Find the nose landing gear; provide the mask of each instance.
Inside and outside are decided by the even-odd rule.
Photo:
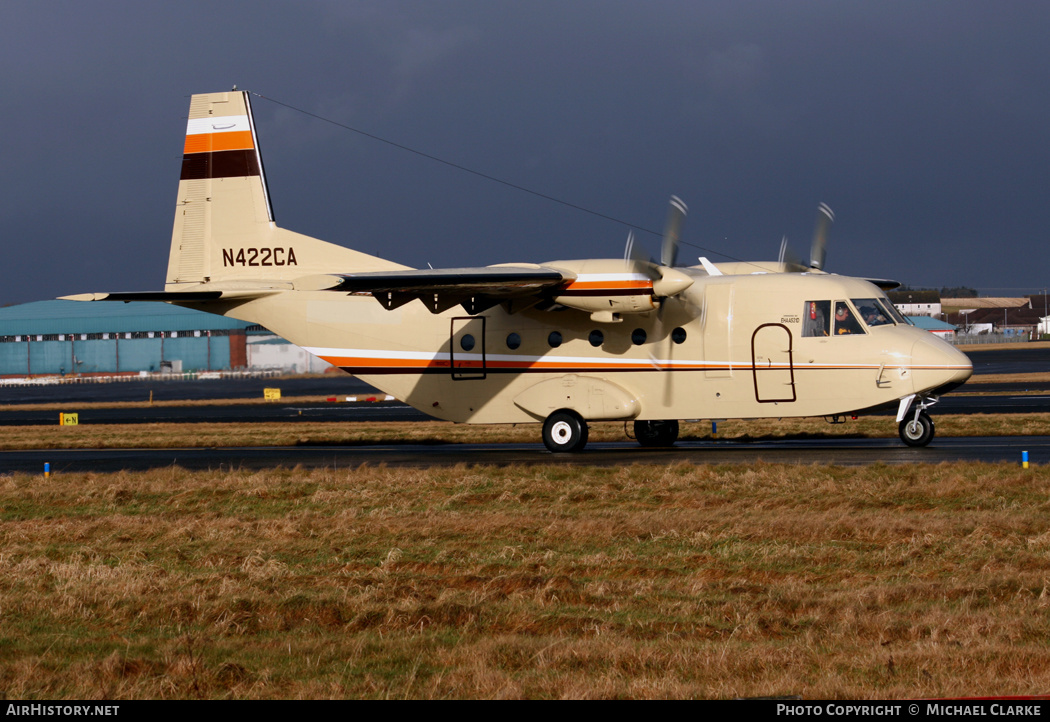
[[[936,403],[940,399],[935,396],[922,396],[910,395],[901,399],[897,419],[899,423],[898,430],[901,440],[907,445],[913,447],[923,447],[929,444],[935,434],[935,426],[931,417],[926,413],[926,409]]]

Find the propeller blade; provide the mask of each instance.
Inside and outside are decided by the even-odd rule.
[[[830,226],[834,221],[834,213],[826,203],[819,203],[817,223],[811,248],[810,261],[810,268],[823,271],[825,262],[828,230]]]
[[[782,272],[786,273],[799,272],[806,270],[791,247],[788,240],[786,235],[782,237],[778,260]]]
[[[667,221],[665,227],[661,257],[661,265],[671,267],[675,265],[677,259],[681,228],[688,209],[686,205],[679,197],[671,195]]]
[[[629,230],[625,248],[624,257],[625,263],[630,262],[634,256],[634,236],[633,229]]]
[[[653,263],[652,258],[647,255],[640,244],[636,243],[635,235],[632,228],[629,232],[625,248],[624,256],[625,266],[629,268],[642,264],[648,265]]]

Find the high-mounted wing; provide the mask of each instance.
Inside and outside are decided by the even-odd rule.
[[[394,309],[418,298],[433,313],[439,313],[461,303],[468,313],[476,314],[505,301],[524,300],[521,309],[556,295],[556,291],[572,283],[576,277],[574,273],[541,266],[512,265],[471,268],[404,270],[342,274],[319,274],[296,279],[290,283],[272,284],[265,288],[154,292],[91,293],[62,297],[67,300],[90,301],[156,301],[180,304],[204,303],[222,300],[247,300],[285,290],[310,291],[325,291],[372,294],[386,309]]]
[[[866,278],[865,280],[884,291],[887,291],[895,289],[901,286],[900,282],[895,280],[887,279]]]
[[[325,274],[296,280],[293,285],[298,290],[325,290],[348,293],[369,293],[388,309],[394,309],[416,299],[420,299],[432,313],[440,313],[458,304],[462,304],[468,313],[475,314],[505,301],[529,299],[531,305],[547,296],[555,295],[547,292],[561,288],[572,282],[576,277],[573,273],[540,266],[516,266],[386,271],[345,274]]]

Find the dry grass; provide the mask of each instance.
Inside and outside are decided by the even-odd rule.
[[[1033,342],[1019,343],[979,344],[959,344],[955,347],[964,353],[981,351],[1002,350],[1020,351],[1050,348],[1050,341],[1031,341]]]
[[[5,427],[0,439],[0,450],[66,448],[169,448],[192,447],[323,445],[479,443],[540,443],[539,424],[505,425],[464,425],[438,421],[417,422],[319,422],[226,424],[218,423],[100,424],[96,425]],[[842,424],[829,424],[821,419],[773,419],[718,422],[717,433],[713,438],[710,422],[682,423],[680,438],[684,440],[709,439],[761,439],[837,437],[895,438],[898,427],[891,417],[862,417]],[[990,415],[935,415],[938,436],[1032,435],[1050,435],[1050,413]],[[622,421],[590,424],[590,440],[595,441],[619,441],[627,439]]]
[[[952,395],[965,395],[970,384],[1015,384],[1038,383],[1046,383],[1050,382],[1050,372],[1034,372],[1032,373],[996,374],[987,374],[975,375],[960,389],[952,393]],[[1018,392],[1024,390],[1019,388]]]
[[[679,465],[590,470],[559,467],[236,471],[192,473],[176,468],[140,475],[122,473],[0,477],[0,693],[11,698],[582,697],[722,697],[799,694],[806,698],[939,697],[1050,692],[1050,470],[974,464],[851,468],[757,464],[751,467]]]

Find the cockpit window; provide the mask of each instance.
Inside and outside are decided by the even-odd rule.
[[[893,321],[884,307],[878,299],[872,298],[866,299],[851,299],[854,306],[859,312],[861,318],[867,327],[875,327],[883,325],[892,325]]]
[[[844,335],[861,334],[863,331],[847,303],[843,301],[837,301],[835,304],[835,335]]]
[[[884,297],[878,300],[890,318],[898,325],[914,325],[903,316],[888,298]]]
[[[825,300],[821,301],[808,301],[804,303],[803,320],[803,337],[821,337],[830,335],[830,301]]]

